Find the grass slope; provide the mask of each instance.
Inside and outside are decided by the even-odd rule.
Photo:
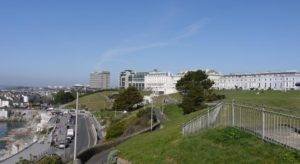
[[[258,91],[251,91],[231,90],[224,90],[217,93],[226,95],[226,100],[230,101],[234,99],[238,102],[249,103],[251,104],[266,105],[271,107],[280,108],[282,109],[274,109],[275,111],[294,115],[299,116],[300,116],[300,91],[290,91],[286,92],[278,91],[267,91],[259,92],[261,93],[257,95]]]
[[[181,125],[197,115],[205,111],[200,111],[187,115],[182,115],[182,110],[176,106],[168,106],[165,111],[169,119],[163,124],[164,128],[154,132],[142,134],[131,139],[123,143],[116,148],[120,151],[120,156],[133,162],[134,163],[278,163],[291,163],[300,162],[299,152],[294,152],[286,149],[280,146],[266,143],[255,137],[231,128],[221,129],[212,129],[204,131],[196,135],[189,137],[183,137],[181,134]]]
[[[79,106],[82,107],[86,107],[89,109],[87,110],[96,111],[102,109],[106,109],[111,107],[111,102],[108,101],[107,96],[117,93],[116,91],[102,91],[104,92],[99,92],[92,94],[84,96],[79,98]],[[69,107],[75,107],[75,101],[72,102],[67,104],[66,106]]]

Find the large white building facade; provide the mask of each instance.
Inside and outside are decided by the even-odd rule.
[[[300,87],[298,86],[300,82],[300,72],[293,71],[290,71],[286,72],[270,72],[262,73],[244,74],[240,74],[220,75],[214,74],[211,79],[215,82],[214,87],[218,89],[241,89],[245,90],[256,89],[265,90],[269,89],[276,90],[286,90],[299,89]]]
[[[120,88],[127,89],[129,87],[134,87],[138,89],[139,90],[144,90],[145,86],[145,76],[149,73],[147,72],[136,72],[132,70],[125,70],[120,73],[119,86]]]
[[[176,85],[177,81],[181,79],[184,75],[184,73],[179,73],[175,75],[172,74],[168,72],[164,72],[155,71],[151,72],[148,72],[150,73],[146,76],[145,77],[145,89],[153,92],[156,94],[170,94],[175,93],[177,92],[176,87]]]

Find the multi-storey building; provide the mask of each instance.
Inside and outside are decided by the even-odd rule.
[[[237,88],[246,90],[255,89],[260,89],[265,90],[269,89],[276,90],[284,90],[299,89],[299,88],[296,84],[300,82],[300,72],[293,71],[289,71],[287,72],[268,72],[264,73],[242,74],[238,74],[220,75],[216,75],[214,76],[218,78],[212,79],[216,82],[215,83],[214,87],[220,89],[237,89]]]
[[[124,71],[120,73],[120,82],[119,87],[125,89],[131,86],[137,88],[139,90],[144,90],[145,86],[145,76],[149,73],[147,72],[136,72],[132,70],[124,70]]]
[[[101,72],[92,72],[90,75],[90,87],[94,89],[106,89],[110,88],[110,72],[108,71],[103,71]]]
[[[154,71],[152,72],[148,72],[150,73],[146,76],[145,77],[145,89],[149,90],[155,93],[156,94],[170,94],[175,93],[177,92],[176,87],[176,85],[177,81],[181,79],[182,76],[183,78],[184,73],[181,73],[174,75],[168,72],[164,72]]]

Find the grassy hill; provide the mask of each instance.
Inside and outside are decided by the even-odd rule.
[[[234,99],[238,102],[248,103],[252,104],[265,105],[276,108],[274,110],[279,112],[300,116],[300,91],[290,91],[286,92],[278,91],[252,91],[230,90],[223,90],[225,91],[221,91],[217,92],[220,94],[224,94],[226,96],[226,100],[230,102],[233,98]]]
[[[117,91],[102,91],[104,92],[99,92],[95,93],[80,97],[79,100],[79,107],[86,107],[88,110],[93,111],[98,111],[98,110],[111,108],[112,102],[109,101],[108,96],[118,93]],[[75,108],[75,105],[76,101],[74,101],[67,104],[66,103],[66,107],[73,108]]]
[[[289,150],[277,145],[266,143],[259,139],[253,136],[235,129],[230,128],[222,129],[212,129],[204,131],[196,135],[189,137],[183,137],[181,133],[181,128],[182,124],[204,111],[200,111],[187,115],[182,115],[182,110],[174,105],[172,106],[168,106],[165,111],[169,119],[163,124],[164,128],[154,132],[142,134],[131,139],[123,143],[117,147],[120,156],[134,163],[232,163],[234,160],[234,163],[296,163],[300,162],[300,156],[299,152]]]

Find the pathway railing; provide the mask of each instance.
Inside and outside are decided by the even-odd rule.
[[[267,110],[265,107],[261,107],[249,105],[240,104],[232,102],[233,103],[222,103],[209,110],[206,114],[198,117],[185,124],[182,129],[183,135],[189,135],[197,132],[207,128],[218,127],[222,126],[225,127],[235,127],[248,132],[261,138],[266,141],[283,145],[284,146],[300,150],[300,117],[284,114]]]
[[[216,122],[220,111],[223,106],[223,103],[220,103],[215,106],[207,110],[207,112],[203,115],[201,115],[191,120],[187,123],[183,125],[182,131],[183,135],[187,135],[195,133],[203,129],[213,127],[217,125],[217,122]]]

